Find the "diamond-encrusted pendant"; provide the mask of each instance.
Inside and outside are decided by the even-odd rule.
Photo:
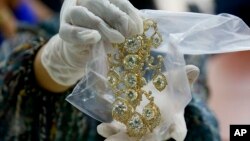
[[[128,53],[135,53],[141,48],[142,44],[142,38],[138,36],[139,37],[134,37],[126,39],[126,41],[124,45],[124,47]]]
[[[135,90],[131,89],[128,89],[126,92],[127,99],[132,102],[136,100],[138,96],[138,94]]]
[[[127,73],[125,76],[124,81],[125,85],[130,88],[135,88],[136,87],[138,82],[137,81],[137,75],[133,73]]]
[[[130,70],[134,70],[139,68],[140,64],[140,57],[137,55],[127,55],[127,57],[126,55],[123,61],[123,62],[125,69]]]
[[[165,90],[165,88],[167,84],[167,80],[165,76],[161,73],[158,74],[153,77],[153,83],[157,90],[162,91],[164,88]]]
[[[129,102],[134,108],[139,105],[142,99],[142,93],[141,95],[140,91],[138,91],[131,89],[127,89],[125,93],[126,93],[126,98]]]
[[[143,120],[140,114],[136,112],[137,113],[134,113],[128,121],[127,125],[128,131],[128,135],[130,136],[137,137],[141,137],[147,132],[147,128],[146,125]]]
[[[159,125],[161,117],[160,111],[159,108],[153,103],[151,102],[145,106],[143,110],[143,116],[146,121],[147,121],[148,125],[148,127],[150,130],[151,131],[156,127]]]
[[[160,34],[157,32],[151,37],[152,43],[152,44],[155,48],[159,46],[162,42],[162,38]]]
[[[119,74],[114,71],[110,70],[112,71],[109,71],[107,77],[108,75],[107,79],[111,87],[114,87],[118,85],[119,81]]]
[[[150,120],[154,118],[155,114],[154,110],[150,107],[145,107],[143,110],[143,115],[146,120]]]
[[[127,123],[126,122],[130,116],[132,111],[133,111],[133,109],[128,103],[125,99],[119,98],[113,103],[112,114],[112,115],[114,119],[123,123]]]

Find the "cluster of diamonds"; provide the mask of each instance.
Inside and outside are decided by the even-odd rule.
[[[126,39],[124,43],[118,44],[114,44],[113,47],[117,49],[117,52],[113,54],[108,54],[109,67],[108,76],[108,80],[112,90],[115,95],[115,102],[113,103],[112,114],[113,119],[122,123],[127,127],[127,132],[129,136],[134,137],[140,138],[149,132],[152,132],[154,128],[158,126],[161,119],[161,115],[159,109],[155,103],[151,91],[144,91],[142,88],[149,82],[145,79],[145,75],[148,71],[153,72],[151,78],[154,86],[158,91],[162,91],[166,87],[167,83],[166,77],[162,74],[161,70],[163,62],[163,57],[158,55],[156,60],[150,53],[151,48],[157,48],[162,42],[162,38],[157,29],[157,25],[154,21],[150,20],[144,20],[144,30],[143,34],[134,36]],[[143,95],[148,100],[148,104],[143,108],[142,113],[140,113],[136,110],[142,100]]]

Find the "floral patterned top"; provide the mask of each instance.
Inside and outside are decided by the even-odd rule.
[[[96,128],[99,122],[82,113],[65,101],[66,96],[70,93],[70,90],[64,93],[52,93],[41,88],[36,82],[33,67],[33,61],[37,52],[50,36],[54,34],[52,31],[58,31],[51,27],[52,24],[47,23],[31,30],[30,26],[27,30],[22,30],[15,41],[6,41],[1,47],[1,57],[3,48],[7,48],[7,52],[5,49],[5,57],[1,59],[0,72],[0,141],[100,141],[105,139],[97,135]],[[207,107],[205,101],[197,96],[194,96],[192,101],[185,110],[185,117],[187,124],[188,132],[186,140],[189,141],[215,141],[220,140],[218,133],[218,125],[216,120],[211,112]]]

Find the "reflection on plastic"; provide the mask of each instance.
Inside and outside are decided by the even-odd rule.
[[[111,94],[109,87],[104,85],[106,80],[104,80],[97,76],[95,72],[90,71],[87,76],[84,77],[77,85],[74,89],[72,93],[65,99],[81,111],[95,119],[102,122],[111,122],[112,120],[111,110],[114,99],[110,94]]]

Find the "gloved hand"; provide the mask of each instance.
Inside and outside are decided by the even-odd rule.
[[[84,76],[84,68],[86,64],[92,57],[92,48],[102,42],[116,43],[120,43],[124,41],[125,37],[144,32],[143,31],[143,22],[139,14],[138,10],[133,7],[127,0],[65,0],[61,10],[60,19],[60,30],[58,34],[51,38],[47,44],[42,52],[41,59],[42,64],[52,79],[59,84],[66,86],[70,86],[74,84],[81,78]]]
[[[185,138],[187,132],[186,123],[184,117],[184,108],[181,112],[174,113],[174,115],[170,114],[172,109],[170,108],[176,103],[174,103],[169,99],[167,94],[157,94],[153,95],[155,100],[154,101],[158,106],[161,112],[162,117],[161,122],[162,123],[168,123],[169,126],[167,132],[162,135],[160,135],[159,131],[158,133],[156,129],[160,127],[156,127],[153,132],[147,135],[142,138],[142,141],[159,141],[166,140],[172,138],[176,140],[177,141],[183,141]],[[103,123],[99,125],[98,124],[97,130],[99,134],[108,139],[104,140],[106,141],[119,141],[123,140],[130,141],[136,141],[136,139],[128,136],[126,133],[126,130],[124,125],[116,121],[114,121],[110,123]],[[190,85],[191,86],[197,78],[199,74],[199,69],[195,66],[191,65],[187,65],[186,67],[186,71]],[[147,91],[151,89],[152,93],[152,94],[157,93],[151,81],[150,83],[143,88]],[[142,101],[141,105],[144,105],[142,104],[146,101]]]

